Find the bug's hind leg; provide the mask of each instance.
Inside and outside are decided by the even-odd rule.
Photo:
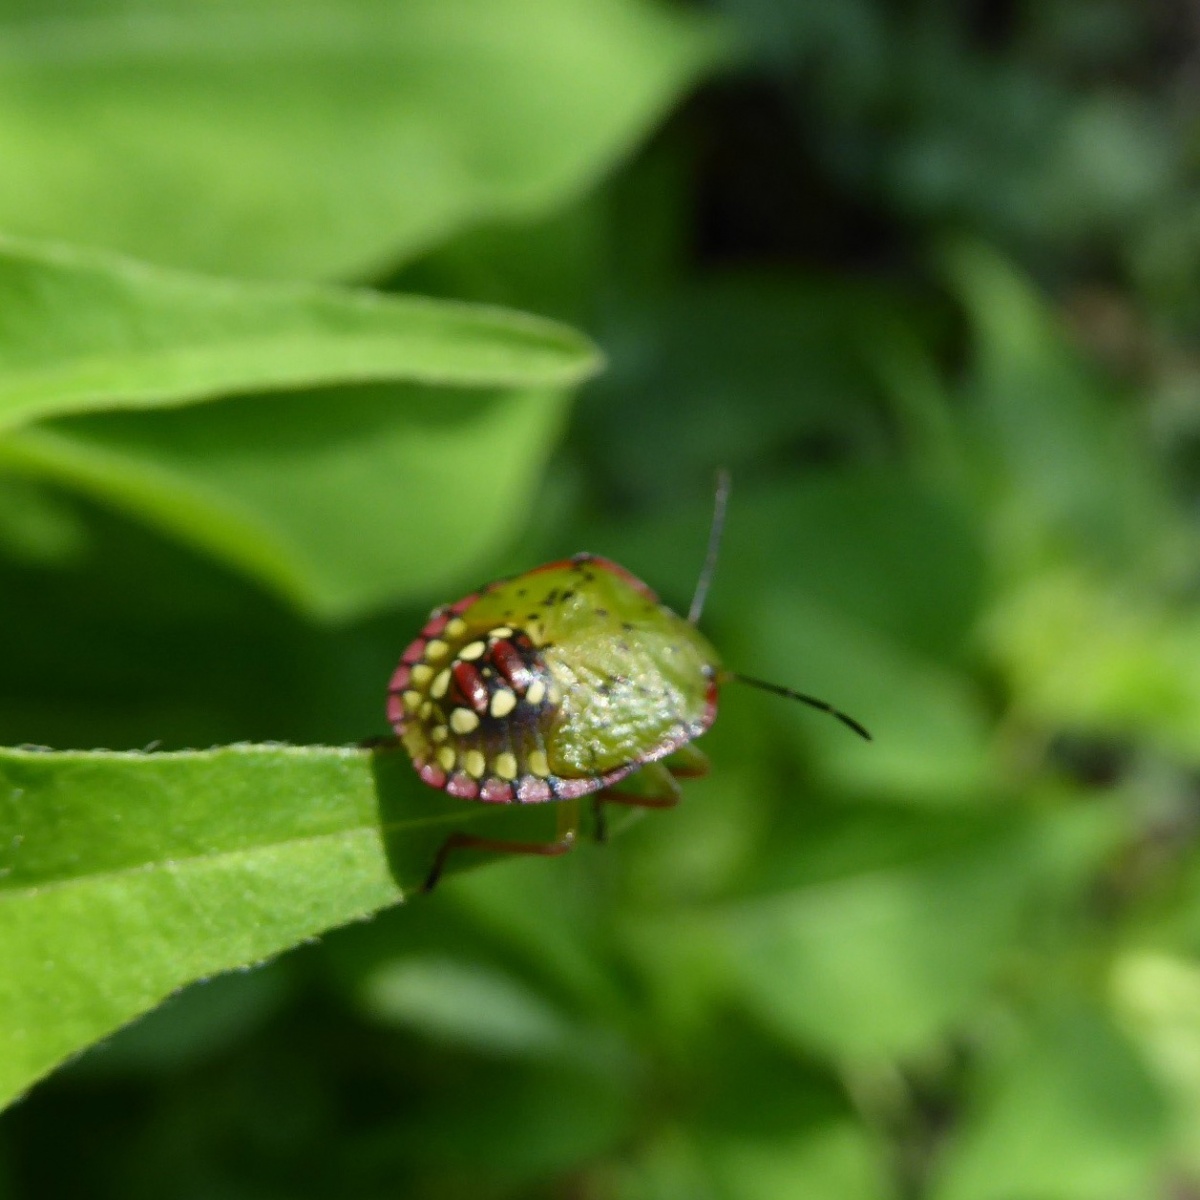
[[[507,854],[538,855],[552,857],[568,853],[575,844],[579,823],[579,809],[577,801],[560,804],[557,815],[557,840],[547,842],[512,841],[457,832],[448,836],[439,848],[429,872],[420,890],[428,894],[433,890],[440,878],[451,854],[458,850],[481,850]]]
[[[420,891],[428,893],[434,889],[444,870],[450,855],[456,851],[471,849],[491,851],[496,853],[556,856],[569,852],[573,848],[576,836],[575,831],[571,830],[554,842],[522,842],[491,838],[462,833],[451,834],[442,844]]]
[[[671,771],[664,764],[652,763],[645,766],[623,783],[623,789],[635,787],[639,790],[604,789],[593,796],[593,827],[595,840],[601,843],[606,842],[608,834],[603,805],[608,804],[619,804],[630,807],[662,809],[675,807],[682,798],[682,792]]]

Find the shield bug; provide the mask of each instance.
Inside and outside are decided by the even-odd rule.
[[[653,808],[673,807],[681,799],[677,778],[704,775],[708,759],[692,744],[716,719],[719,685],[735,680],[826,711],[865,739],[871,736],[861,724],[821,699],[729,671],[697,626],[715,567],[729,489],[728,475],[722,472],[718,484],[707,557],[686,619],[669,610],[645,583],[614,562],[585,552],[487,585],[452,604],[434,609],[418,637],[405,650],[389,684],[388,717],[423,782],[464,800],[495,805],[573,802],[592,796],[598,838],[604,839],[603,803]],[[424,884],[432,890],[453,851],[471,848],[513,853],[558,855],[573,847],[578,827],[578,803],[564,805],[557,841],[545,842],[508,841],[455,832],[442,844]]]

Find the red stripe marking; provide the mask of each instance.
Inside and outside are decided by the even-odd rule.
[[[507,640],[500,640],[491,647],[489,658],[514,691],[522,696],[533,681],[533,675],[512,642]]]
[[[477,668],[471,663],[458,661],[452,668],[452,674],[459,693],[465,702],[479,714],[487,713],[489,699],[489,693],[482,676]]]
[[[387,707],[387,719],[394,727],[398,733],[403,733],[406,726],[406,715],[405,706],[401,695],[392,693],[388,696]]]
[[[460,614],[472,605],[478,598],[478,593],[473,593],[464,597],[450,606],[448,610],[448,614]]]
[[[408,664],[402,663],[396,668],[388,686],[388,690],[394,692],[402,691],[407,688],[412,670]]]
[[[411,665],[421,660],[424,656],[426,641],[424,638],[417,638],[406,648],[401,657],[402,663]]]

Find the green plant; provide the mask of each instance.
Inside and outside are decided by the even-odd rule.
[[[1195,776],[1200,710],[1195,564],[1194,156],[1175,6],[1069,0],[1043,5],[720,3],[724,21],[647,0],[321,0],[240,4],[0,2],[0,162],[0,310],[0,743],[0,979],[0,1095],[13,1102],[0,1121],[0,1195],[490,1198],[1092,1200],[1189,1194],[1200,1177],[1200,938]],[[552,805],[496,813],[424,787],[402,756],[372,753],[395,661],[433,603],[585,549],[625,564],[683,612],[703,553],[713,466],[725,463],[739,483],[705,628],[728,661],[844,703],[877,739],[834,738],[819,715],[732,688],[702,746],[715,765],[677,808],[558,861],[491,862],[403,905],[449,832],[546,841]]]

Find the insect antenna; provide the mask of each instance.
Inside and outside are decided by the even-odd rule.
[[[711,583],[715,574],[731,486],[731,475],[727,468],[720,468],[717,473],[714,507],[704,565],[699,576],[688,613],[688,622],[694,625],[699,621]]]
[[[727,468],[720,468],[717,473],[714,507],[704,565],[699,576],[688,614],[688,623],[695,625],[699,620],[715,573],[731,487],[731,475]],[[736,681],[785,698],[797,701],[833,717],[865,740],[873,740],[869,731],[854,718],[823,700],[781,685],[771,683],[734,672],[721,670],[718,678]]]
[[[821,699],[785,687],[733,672],[723,672],[725,677],[773,694],[802,703],[832,716],[867,741],[873,740],[869,731],[855,719]]]

